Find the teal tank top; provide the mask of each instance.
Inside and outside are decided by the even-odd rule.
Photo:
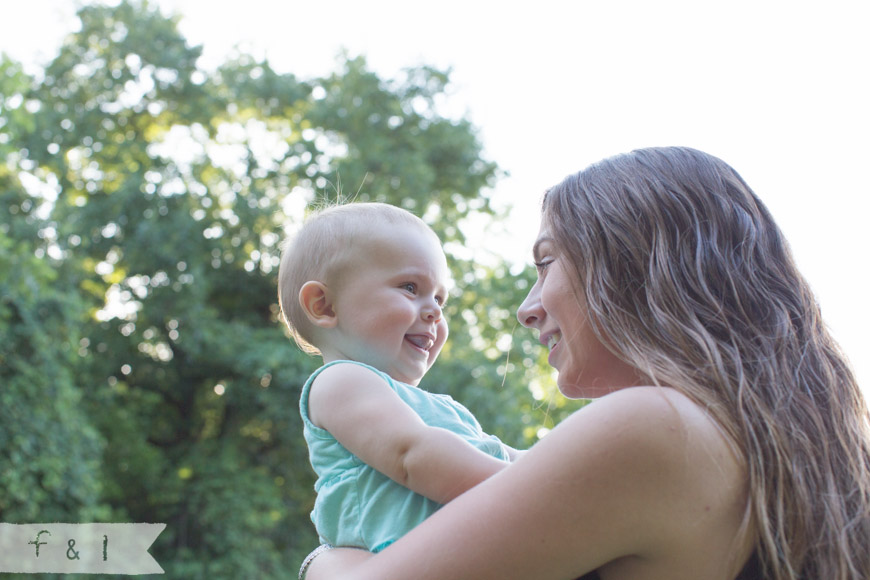
[[[312,382],[322,370],[336,364],[357,364],[371,370],[381,377],[428,425],[448,429],[461,437],[477,448],[499,459],[509,461],[507,449],[497,437],[486,434],[470,411],[447,395],[430,393],[413,386],[393,380],[390,376],[370,366],[353,361],[334,361],[323,366],[313,373],[304,385],[300,399],[300,411],[304,425],[304,435],[309,451],[310,462],[317,475],[315,486],[317,495],[311,517],[322,542],[338,546],[355,546],[374,552],[380,551],[406,533],[440,508],[439,504],[401,485],[364,463],[346,449],[327,431],[314,425],[308,417],[308,399]]]

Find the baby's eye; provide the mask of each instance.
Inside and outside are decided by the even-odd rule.
[[[413,283],[409,282],[401,285],[400,288],[412,294],[416,294],[417,292],[417,285]]]
[[[444,297],[440,295],[436,295],[435,298],[436,303],[440,306],[443,306],[445,302],[445,298]]]

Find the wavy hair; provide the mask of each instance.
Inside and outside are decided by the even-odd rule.
[[[576,270],[578,287],[585,297],[595,331],[614,352],[658,384],[676,388],[707,409],[735,444],[748,467],[750,496],[746,524],[757,539],[755,554],[764,578],[774,580],[867,580],[870,576],[870,414],[850,366],[826,328],[811,289],[797,269],[787,243],[765,206],[733,168],[715,157],[691,148],[647,148],[609,158],[565,179],[545,194],[543,215],[560,251]]]

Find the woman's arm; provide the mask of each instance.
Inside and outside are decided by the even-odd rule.
[[[713,424],[694,404],[669,389],[639,387],[613,393],[571,415],[517,462],[454,500],[391,546],[368,559],[342,567],[342,563],[327,559],[313,564],[308,580],[401,580],[412,577],[418,580],[556,579],[575,578],[597,569],[622,567],[621,577],[675,578],[717,578],[710,570],[724,570],[732,566],[734,539],[744,511],[734,482],[743,480],[735,474],[733,458],[725,457],[728,447]]]
[[[309,416],[314,423],[330,432],[343,446],[367,464],[399,483],[439,503],[445,503],[509,465],[479,450],[448,430],[429,426],[373,371],[357,365],[343,364],[329,367],[319,374],[311,388],[309,399]]]
[[[306,559],[300,571],[300,580],[309,580],[313,577],[334,578],[340,577],[345,572],[353,569],[373,555],[372,553],[362,549],[352,548],[330,548],[325,551],[322,546],[317,550],[323,550],[318,553],[316,549],[309,557],[315,556],[310,562]],[[316,571],[311,572],[312,568]]]

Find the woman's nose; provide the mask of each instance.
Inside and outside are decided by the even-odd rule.
[[[540,304],[540,294],[538,285],[536,282],[518,309],[517,314],[518,321],[524,326],[530,328],[536,327],[539,323],[543,315],[543,311]]]

